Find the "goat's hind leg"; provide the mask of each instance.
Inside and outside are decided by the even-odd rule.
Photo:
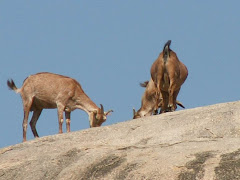
[[[179,93],[180,89],[180,88],[176,90],[175,89],[173,96],[173,98],[174,110],[178,109],[177,108],[177,97]]]
[[[162,101],[160,114],[163,113],[168,112],[168,92],[162,91]]]
[[[175,81],[174,76],[170,77],[170,85],[168,91],[169,94],[168,107],[170,111],[175,111],[177,107],[176,106],[176,97],[179,91],[177,87],[176,80]]]
[[[28,122],[29,113],[32,105],[32,99],[27,99],[23,98],[23,102],[24,116],[22,127],[23,127],[23,142],[27,141],[26,140],[26,137]]]
[[[169,100],[168,107],[170,111],[175,111],[177,108],[176,99],[178,94],[180,90],[181,89],[177,89],[175,84],[171,86],[170,85],[169,92]]]
[[[42,109],[37,109],[39,110],[34,110],[32,118],[30,122],[31,129],[33,134],[35,138],[38,137],[39,137],[39,136],[36,129],[36,124],[42,111]]]

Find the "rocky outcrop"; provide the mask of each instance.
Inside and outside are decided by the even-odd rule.
[[[31,141],[0,149],[0,180],[24,179],[25,180],[60,179],[64,180],[69,179],[107,179],[135,179],[192,180],[196,179],[209,180],[229,180],[240,179],[240,102],[233,102],[179,111],[129,121],[99,128],[94,128],[81,131],[39,138]]]

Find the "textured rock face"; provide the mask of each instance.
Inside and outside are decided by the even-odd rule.
[[[25,180],[60,179],[64,180],[69,179],[107,179],[136,179],[191,180],[195,179],[212,180],[229,180],[240,179],[240,102],[227,103],[174,112],[145,118],[128,121],[110,126],[89,129],[82,131],[69,133],[41,138],[16,145],[0,149],[0,180],[24,179]]]

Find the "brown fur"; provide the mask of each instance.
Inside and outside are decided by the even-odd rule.
[[[188,71],[186,66],[180,61],[179,60],[175,52],[170,49],[170,47],[171,41],[169,40],[165,45],[163,50],[160,54],[156,61],[153,64],[151,68],[151,76],[157,89],[157,94],[158,97],[162,97],[162,104],[161,113],[168,111],[168,107],[171,111],[175,111],[176,107],[176,102],[177,96],[180,90],[182,85],[185,81],[188,75]]]
[[[143,93],[141,103],[141,107],[136,113],[134,109],[133,111],[133,119],[134,119],[142,117],[147,116],[153,115],[152,114],[155,109],[157,102],[156,93],[156,89],[154,83],[151,78],[151,80],[148,83],[147,81],[145,82],[140,84],[140,86],[145,87],[146,87],[144,94]]]
[[[141,103],[141,107],[136,113],[134,109],[133,112],[133,119],[140,118],[140,117],[149,116],[153,114],[155,115],[158,114],[158,109],[162,107],[162,103],[161,99],[156,97],[157,90],[154,83],[152,79],[149,80],[151,81],[145,81],[144,83],[140,83],[140,86],[146,88],[142,97]],[[180,107],[185,108],[180,101],[176,101],[177,105],[182,106]]]
[[[7,81],[8,87],[16,92],[21,94],[22,99],[23,103],[24,116],[23,123],[23,141],[26,141],[27,123],[28,121],[29,111],[33,111],[33,115],[30,124],[34,137],[39,137],[36,128],[36,124],[39,117],[43,109],[51,109],[58,108],[59,133],[62,133],[63,115],[64,110],[65,114],[67,128],[67,132],[70,132],[70,112],[76,109],[81,109],[88,113],[90,123],[90,127],[99,127],[102,123],[106,121],[106,117],[111,111],[105,113],[101,104],[101,108],[99,108],[84,92],[80,84],[75,80],[69,77],[51,73],[44,72],[32,75],[25,79],[22,88],[18,89],[13,81],[14,80]]]

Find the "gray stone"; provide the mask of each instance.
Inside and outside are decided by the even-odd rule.
[[[235,102],[225,103],[185,110],[182,110],[144,118],[132,120],[108,126],[97,128],[93,128],[81,131],[62,134],[39,138],[12,146],[0,149],[0,180],[10,180],[14,179],[25,180],[59,179],[64,180],[71,179],[75,180],[96,179],[129,179],[186,180],[192,180],[196,179],[207,180],[240,180],[240,102]]]

